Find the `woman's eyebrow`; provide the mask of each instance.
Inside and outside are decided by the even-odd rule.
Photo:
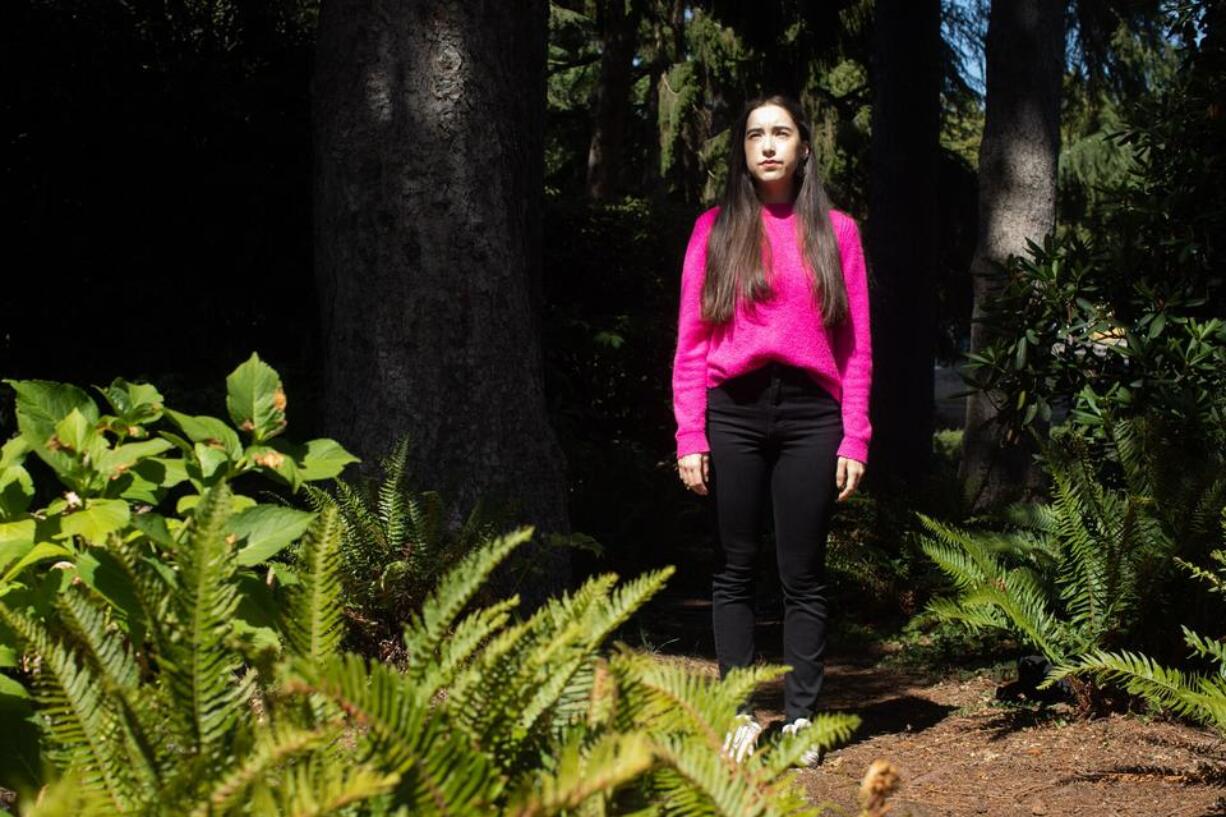
[[[792,126],[782,125],[773,126],[772,130],[777,131],[790,131]],[[759,132],[765,129],[761,126],[755,126],[747,129],[747,133]]]

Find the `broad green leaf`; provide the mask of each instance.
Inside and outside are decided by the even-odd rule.
[[[109,602],[113,607],[121,613],[128,626],[127,631],[138,644],[143,638],[143,611],[135,590],[132,586],[129,576],[113,555],[103,547],[91,547],[82,552],[76,560],[77,575],[81,580]]]
[[[36,530],[36,522],[32,518],[23,520],[0,523],[0,570],[4,570],[8,565],[23,557],[34,547]]]
[[[30,450],[30,446],[24,437],[18,435],[11,438],[0,447],[0,470],[7,468],[21,465],[24,461],[26,455]]]
[[[250,463],[271,476],[277,477],[289,485],[295,493],[302,484],[298,466],[293,458],[282,451],[283,446],[274,447],[266,445],[252,445],[246,449],[244,456]]]
[[[156,422],[163,414],[163,397],[154,386],[147,384],[132,384],[121,378],[117,378],[106,388],[94,386],[107,400],[120,422],[128,426],[137,426]],[[136,436],[133,432],[129,431],[129,436]]]
[[[194,447],[194,453],[198,461],[202,478],[206,482],[210,481],[217,475],[218,471],[224,468],[230,461],[225,452],[216,448],[211,447],[198,441]]]
[[[131,515],[130,524],[159,546],[171,549],[176,548],[176,542],[169,528],[165,517],[155,512],[146,512]]]
[[[208,416],[190,416],[166,408],[165,414],[192,442],[223,450],[232,461],[237,461],[242,455],[242,446],[237,433],[221,420]]]
[[[243,650],[249,654],[266,652],[277,653],[281,652],[281,642],[278,632],[277,617],[279,608],[275,593],[264,581],[248,572],[239,575],[240,602],[234,617],[234,628],[237,635],[249,645]]]
[[[254,352],[249,359],[234,370],[227,378],[227,407],[231,419],[238,428],[251,434],[254,442],[262,442],[280,433],[286,426],[286,397],[278,374],[272,367],[260,360]]]
[[[144,441],[119,445],[114,449],[106,451],[98,460],[95,465],[96,469],[109,479],[115,479],[139,461],[164,452],[173,447],[170,441],[163,439],[153,439]]]
[[[61,535],[78,535],[91,544],[101,544],[105,542],[106,535],[127,525],[130,517],[129,504],[125,501],[116,499],[88,498],[81,509],[61,516]]]
[[[0,469],[0,520],[12,519],[24,513],[28,508],[34,495],[34,487],[31,477],[24,467],[20,465],[11,465]]]
[[[286,456],[292,458],[298,468],[298,477],[302,482],[323,480],[337,477],[348,464],[360,461],[333,439],[321,438],[309,441],[306,445],[279,440],[274,441],[271,446]]]
[[[260,504],[245,510],[232,517],[227,524],[226,531],[238,537],[240,548],[237,555],[239,565],[250,566],[265,561],[299,538],[315,518],[316,514],[278,505]]]
[[[66,452],[49,448],[48,442],[56,432],[56,426],[75,409],[91,424],[96,423],[99,418],[98,408],[86,392],[72,385],[40,380],[3,380],[17,392],[16,410],[19,430],[29,448],[62,478],[67,475],[80,475],[75,457]]]
[[[25,568],[33,564],[50,559],[71,559],[75,555],[72,550],[60,544],[48,542],[39,542],[15,563],[6,569],[4,576],[0,580],[0,584],[6,584],[16,579]]]
[[[256,500],[244,495],[232,494],[231,501],[231,514],[237,514],[246,509],[257,506]],[[183,515],[194,510],[201,498],[199,494],[181,496],[176,504],[176,513]]]

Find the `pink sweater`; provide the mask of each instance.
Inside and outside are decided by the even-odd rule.
[[[725,326],[714,326],[701,320],[701,293],[705,275],[707,239],[720,208],[712,208],[698,216],[688,245],[682,272],[677,345],[674,359],[672,384],[678,458],[690,453],[710,451],[705,428],[707,388],[775,360],[804,369],[841,404],[844,433],[837,455],[866,462],[871,432],[868,408],[872,371],[867,275],[858,226],[849,215],[833,209],[829,214],[839,246],[849,306],[849,319],[829,331],[823,326],[812,296],[807,269],[801,259],[792,204],[764,204],[762,216],[773,257],[773,271],[767,272],[776,296],[747,313],[745,303],[738,303],[734,319]]]

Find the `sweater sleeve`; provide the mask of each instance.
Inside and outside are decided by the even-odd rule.
[[[847,216],[839,235],[840,254],[848,300],[848,319],[840,328],[843,354],[840,361],[840,373],[842,384],[842,414],[844,433],[837,455],[867,463],[872,430],[869,413],[869,401],[872,377],[872,359],[870,321],[870,305],[866,265],[858,226],[854,220]]]
[[[677,425],[676,438],[678,458],[691,453],[709,451],[705,423],[707,397],[706,390],[706,360],[711,326],[701,318],[701,297],[705,278],[707,241],[715,216],[714,208],[699,216],[695,223],[686,251],[682,270],[677,341],[673,364],[672,379],[673,407]]]

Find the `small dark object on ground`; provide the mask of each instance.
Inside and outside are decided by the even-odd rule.
[[[1052,670],[1052,664],[1042,655],[1028,655],[1018,658],[1018,680],[997,688],[995,698],[999,701],[1018,702],[1022,700],[1050,704],[1071,700],[1073,696],[1072,688],[1066,678],[1045,689],[1036,688]]]

